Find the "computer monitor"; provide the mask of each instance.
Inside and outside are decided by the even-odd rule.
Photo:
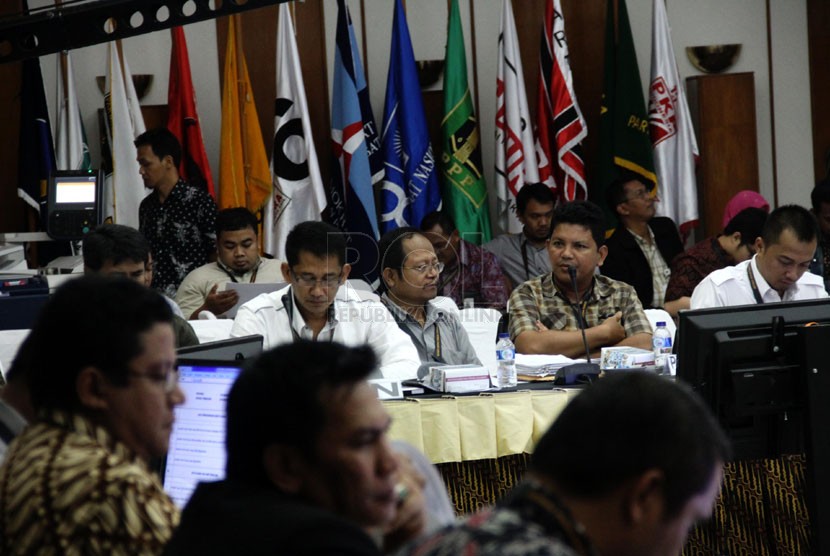
[[[219,480],[225,477],[226,450],[225,445],[226,411],[227,398],[231,387],[242,369],[243,361],[223,361],[195,360],[180,358],[177,365],[179,372],[179,385],[186,397],[185,403],[175,408],[175,421],[170,437],[168,452],[161,465],[161,475],[165,491],[181,509],[185,506],[198,482]]]
[[[698,392],[716,413],[722,425],[731,438],[737,459],[777,456],[783,453],[803,453],[805,396],[803,354],[800,346],[798,330],[811,322],[830,323],[830,299],[715,308],[680,312],[676,345],[678,379],[688,383]]]
[[[203,343],[198,345],[182,347],[177,350],[177,355],[180,359],[195,360],[234,361],[254,358],[262,352],[264,338],[260,335],[245,336]]]
[[[51,238],[58,240],[78,240],[102,222],[102,205],[103,177],[101,172],[96,170],[82,170],[80,171],[54,171],[50,177],[47,195],[47,209],[48,213],[46,231]]]

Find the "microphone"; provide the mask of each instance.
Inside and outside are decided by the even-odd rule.
[[[569,385],[578,382],[589,383],[600,374],[600,370],[599,365],[591,362],[590,349],[587,340],[585,326],[579,304],[579,302],[570,304],[573,310],[574,310],[581,333],[586,356],[586,363],[576,363],[562,367],[557,371],[555,383],[559,385],[564,384]],[[568,265],[568,272],[573,290],[577,301],[581,300],[580,294],[577,281],[577,268],[573,265]]]

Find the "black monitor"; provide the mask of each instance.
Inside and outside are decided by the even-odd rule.
[[[191,346],[182,347],[177,349],[177,355],[179,359],[200,360],[240,361],[257,357],[262,351],[264,338],[260,334],[213,341]]]
[[[716,413],[722,425],[733,441],[736,459],[771,457],[786,453],[804,453],[804,414],[806,395],[804,389],[804,362],[798,331],[810,323],[830,323],[830,299],[715,308],[680,312],[675,348],[677,355],[677,378],[691,385],[705,400]]]
[[[58,240],[78,240],[102,222],[102,210],[103,174],[97,170],[81,170],[77,171],[54,171],[50,177],[47,198],[47,234],[52,238]]]

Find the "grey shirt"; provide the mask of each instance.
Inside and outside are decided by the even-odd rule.
[[[418,372],[419,379],[428,373],[429,366],[442,363],[451,365],[470,364],[481,364],[465,330],[456,315],[436,305],[433,299],[425,306],[426,316],[423,328],[411,315],[394,303],[385,292],[381,298],[401,329],[409,336],[416,348],[421,362]]]
[[[552,267],[545,245],[537,247],[528,242],[523,232],[513,234],[502,234],[482,246],[486,250],[494,254],[498,259],[503,271],[512,282],[514,287],[528,280],[550,272]]]

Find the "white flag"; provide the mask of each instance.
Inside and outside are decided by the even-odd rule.
[[[90,156],[74,84],[74,74],[72,68],[70,52],[63,52],[56,58],[59,65],[57,84],[57,96],[58,116],[56,134],[56,167],[60,170],[78,170],[90,168]]]
[[[112,158],[112,173],[107,178],[104,195],[104,219],[112,217],[113,222],[138,228],[138,213],[140,202],[146,194],[136,158],[136,149],[133,142],[137,135],[145,130],[131,75],[125,58],[123,68],[118,55],[118,49],[115,41],[109,43],[106,80],[105,106],[107,126],[107,137]]]
[[[521,231],[522,227],[515,214],[516,193],[525,184],[539,181],[531,119],[528,106],[511,0],[503,0],[503,7],[498,45],[496,137],[495,162],[496,175],[495,179],[498,202],[497,218],[499,227],[504,231],[515,232]]]
[[[275,126],[273,156],[271,163],[274,183],[274,190],[265,207],[263,219],[264,250],[280,259],[285,259],[285,240],[288,233],[297,223],[310,220],[320,220],[327,203],[313,140],[311,126],[291,15],[288,3],[281,3],[279,10],[276,65],[277,85]]]
[[[661,202],[657,204],[657,214],[671,218],[680,227],[681,233],[687,233],[697,224],[698,216],[697,193],[695,174],[695,160],[699,153],[684,92],[677,69],[664,0],[654,0],[651,73],[649,93],[649,127],[653,150],[658,190]]]

